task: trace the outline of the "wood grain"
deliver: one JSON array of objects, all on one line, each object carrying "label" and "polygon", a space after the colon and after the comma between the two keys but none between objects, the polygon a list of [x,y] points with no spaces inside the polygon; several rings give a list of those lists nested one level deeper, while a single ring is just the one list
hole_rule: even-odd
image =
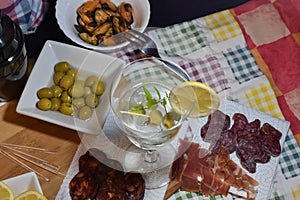
[{"label": "wood grain", "polygon": [[[54,154],[37,153],[37,152],[31,154],[46,160],[61,167],[61,172],[66,174],[72,160],[80,142],[80,139],[76,131],[69,129],[43,121],[22,115],[16,113],[17,100],[13,100],[0,107],[0,142],[29,146],[48,149],[57,152]],[[54,199],[64,178],[63,176],[57,175],[25,162],[30,166],[51,180],[48,182],[40,178],[39,179],[43,192],[48,199]],[[24,169],[0,154],[0,180],[2,180],[29,172]]]}]

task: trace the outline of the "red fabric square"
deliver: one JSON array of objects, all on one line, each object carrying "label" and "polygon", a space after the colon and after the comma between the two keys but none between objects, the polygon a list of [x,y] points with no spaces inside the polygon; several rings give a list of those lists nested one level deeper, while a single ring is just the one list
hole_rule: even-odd
[{"label": "red fabric square", "polygon": [[250,11],[258,7],[259,6],[264,5],[262,4],[270,3],[270,1],[268,0],[252,0],[248,1],[248,2],[236,7],[237,8],[234,8],[235,13],[238,15],[242,14],[242,13]]},{"label": "red fabric square", "polygon": [[[276,0],[278,1],[274,2],[274,5],[280,14],[283,20],[288,28],[292,33],[299,32],[300,32],[300,12],[299,14],[300,6],[300,1],[298,0],[298,3],[294,2],[290,0]],[[296,8],[299,7],[298,9]]]},{"label": "red fabric square", "polygon": [[299,120],[290,109],[284,97],[282,96],[281,96],[277,98],[278,102],[278,103],[285,118],[286,119],[289,121],[290,121],[291,125],[290,126],[293,133],[294,134],[300,133],[300,122]]},{"label": "red fabric square", "polygon": [[300,85],[300,49],[291,35],[280,39],[272,43],[264,45],[257,47],[257,48],[268,67],[272,75],[273,79],[275,83],[281,91],[284,94],[294,89]]}]

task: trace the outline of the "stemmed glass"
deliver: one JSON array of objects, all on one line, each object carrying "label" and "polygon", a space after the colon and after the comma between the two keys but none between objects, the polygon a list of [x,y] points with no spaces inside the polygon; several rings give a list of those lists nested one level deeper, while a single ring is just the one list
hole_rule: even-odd
[{"label": "stemmed glass", "polygon": [[173,111],[168,99],[170,91],[174,86],[182,82],[189,81],[183,70],[175,63],[161,59],[155,58],[142,58],[126,64],[113,78],[110,90],[110,101],[116,123],[133,145],[127,149],[128,153],[125,157],[125,166],[131,171],[136,171],[148,176],[146,182],[146,187],[150,189],[161,187],[169,182],[168,171],[174,159],[176,148],[172,145],[172,141],[176,142],[175,138],[183,137],[187,131],[187,126],[183,125],[186,120],[188,113],[181,115]]}]

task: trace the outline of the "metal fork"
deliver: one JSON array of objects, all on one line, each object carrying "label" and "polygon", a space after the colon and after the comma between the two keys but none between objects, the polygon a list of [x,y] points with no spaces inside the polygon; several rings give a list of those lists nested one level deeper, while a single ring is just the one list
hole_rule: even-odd
[{"label": "metal fork", "polygon": [[[149,37],[147,35],[135,30],[132,30],[124,32],[121,34],[130,42],[135,46],[145,55],[150,57],[161,58],[159,54],[157,46],[153,40]],[[188,74],[180,67],[178,69],[177,64],[176,64],[170,61],[169,61],[162,59],[161,61],[174,72],[178,75],[179,75],[188,81],[190,80],[190,78]]]}]

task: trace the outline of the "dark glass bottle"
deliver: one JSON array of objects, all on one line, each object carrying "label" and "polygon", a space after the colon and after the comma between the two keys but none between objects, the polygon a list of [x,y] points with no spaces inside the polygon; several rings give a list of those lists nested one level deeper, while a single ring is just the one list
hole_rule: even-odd
[{"label": "dark glass bottle", "polygon": [[19,26],[8,16],[4,14],[0,10],[0,101],[8,101],[12,99],[17,98],[21,95],[27,79],[27,58],[25,45],[23,32]]}]

